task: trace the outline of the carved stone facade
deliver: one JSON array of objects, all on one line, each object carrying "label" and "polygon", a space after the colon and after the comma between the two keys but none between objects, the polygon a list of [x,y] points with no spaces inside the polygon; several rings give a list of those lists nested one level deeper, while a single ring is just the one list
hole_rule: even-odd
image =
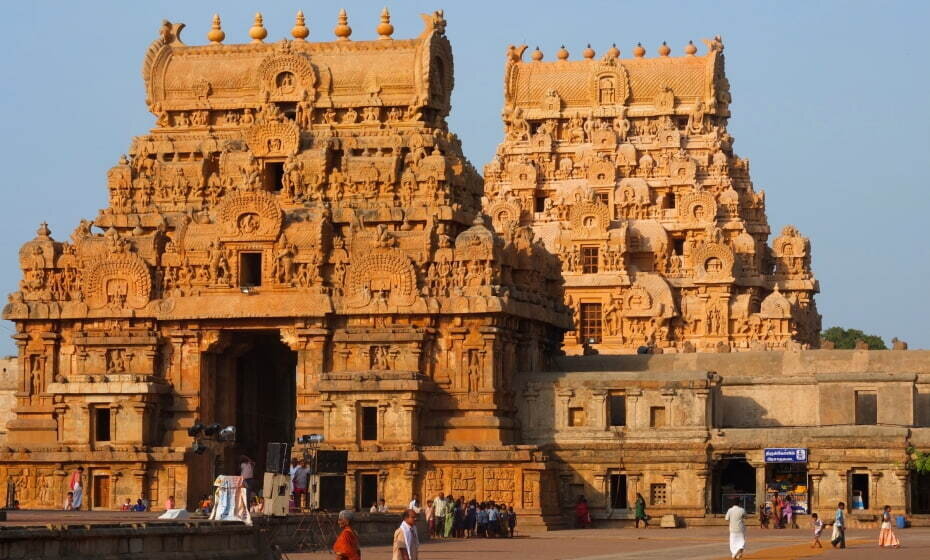
[{"label": "carved stone facade", "polygon": [[816,348],[821,322],[812,296],[820,290],[811,273],[809,240],[787,225],[769,248],[766,242],[770,232],[765,213],[765,193],[752,188],[748,161],[733,154],[733,139],[727,131],[730,95],[724,68],[723,45],[719,38],[707,42],[708,52],[699,57],[691,44],[683,57],[670,57],[665,47],[657,58],[644,58],[641,50],[622,60],[614,47],[598,60],[589,47],[581,60],[567,60],[568,52],[561,50],[556,61],[544,62],[538,49],[529,63],[523,60],[524,47],[511,47],[505,69],[504,123],[506,136],[492,162],[485,167],[487,210],[497,231],[504,232],[513,225],[530,226],[547,248],[560,257],[565,284],[565,303],[574,310],[575,328],[565,339],[566,353],[581,353],[586,345],[607,353],[627,353],[646,345],[666,352],[737,351],[784,348],[794,343]]},{"label": "carved stone facade", "polygon": [[[15,404],[0,458],[0,484],[13,479],[24,507],[60,506],[71,470],[86,467],[87,507],[112,509],[128,497],[191,504],[209,490],[215,473],[235,473],[237,455],[247,453],[263,470],[266,444],[322,432],[326,448],[349,451],[348,473],[335,505],[366,508],[379,497],[395,508],[442,493],[508,503],[520,513],[521,527],[569,518],[576,495],[587,494],[597,517],[627,520],[636,492],[646,494],[652,514],[702,518],[717,509],[728,465],[740,457],[764,490],[763,447],[805,446],[811,455],[812,504],[846,498],[865,473],[874,502],[910,508],[906,448],[930,446],[930,373],[925,352],[803,351],[820,333],[808,240],[788,226],[769,248],[763,193],[752,190],[746,161],[735,157],[726,127],[729,98],[720,40],[710,41],[707,54],[628,59],[611,49],[600,61],[588,50],[584,60],[522,61],[523,48],[511,48],[506,64],[505,139],[483,179],[463,156],[459,139],[447,129],[453,66],[442,13],[435,12],[416,39],[396,40],[385,12],[375,41],[354,41],[343,13],[333,42],[309,42],[301,14],[289,40],[267,45],[261,17],[250,30],[251,44],[225,45],[218,18],[203,47],[181,43],[182,24],[165,23],[144,57],[143,76],[155,128],[137,139],[107,175],[111,204],[60,242],[44,223],[20,251],[21,283],[3,312],[16,326]],[[236,443],[195,454],[187,430],[197,422],[238,426]],[[875,427],[857,428],[856,398],[880,393]],[[673,356],[562,356],[566,352],[628,353],[646,344]]]}]

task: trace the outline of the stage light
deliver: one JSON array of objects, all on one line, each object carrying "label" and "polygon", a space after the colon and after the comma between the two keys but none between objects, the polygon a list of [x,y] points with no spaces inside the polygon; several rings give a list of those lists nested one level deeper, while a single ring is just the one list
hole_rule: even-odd
[{"label": "stage light", "polygon": [[298,443],[303,444],[316,444],[323,443],[324,439],[323,435],[319,434],[307,434],[302,436],[298,439]]},{"label": "stage light", "polygon": [[195,440],[191,446],[192,451],[197,455],[202,455],[208,448],[198,440]]},{"label": "stage light", "polygon": [[227,426],[219,431],[218,438],[222,441],[234,441],[236,437],[236,426]]},{"label": "stage light", "polygon": [[196,437],[204,429],[204,425],[200,422],[197,422],[187,430],[190,437]]},{"label": "stage light", "polygon": [[221,424],[217,423],[212,423],[204,428],[204,434],[207,436],[214,436],[219,433],[222,428]]}]

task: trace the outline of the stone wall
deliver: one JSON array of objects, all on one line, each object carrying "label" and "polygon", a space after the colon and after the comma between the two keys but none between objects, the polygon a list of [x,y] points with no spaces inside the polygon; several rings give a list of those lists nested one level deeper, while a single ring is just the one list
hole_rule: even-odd
[{"label": "stone wall", "polygon": [[14,418],[15,398],[15,394],[19,371],[18,364],[18,360],[14,357],[5,357],[0,359],[0,446],[6,442],[7,427],[7,423]]}]

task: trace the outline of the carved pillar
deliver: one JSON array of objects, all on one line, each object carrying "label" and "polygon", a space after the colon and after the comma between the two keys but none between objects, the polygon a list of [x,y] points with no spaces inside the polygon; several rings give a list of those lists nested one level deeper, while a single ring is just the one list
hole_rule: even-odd
[{"label": "carved pillar", "polygon": [[59,334],[52,332],[46,332],[41,334],[44,347],[44,370],[42,373],[42,380],[41,385],[43,393],[47,391],[48,384],[54,380],[58,370],[59,348],[59,341],[61,337]]},{"label": "carved pillar", "polygon": [[708,484],[708,481],[710,472],[706,469],[700,469],[694,472],[697,477],[699,489],[699,499],[698,508],[706,514],[709,513],[709,497],[711,489]]},{"label": "carved pillar", "polygon": [[642,390],[638,389],[631,389],[626,391],[626,401],[629,408],[628,416],[630,428],[638,428],[644,426],[648,426],[649,421],[647,417],[644,424],[639,417],[637,405],[639,398],[642,394]]},{"label": "carved pillar", "polygon": [[608,486],[609,476],[605,473],[599,473],[594,475],[594,487],[598,495],[597,495],[593,505],[598,506],[602,506],[609,513],[611,509],[612,505],[610,501],[610,495]]},{"label": "carved pillar", "polygon": [[672,484],[674,479],[675,479],[678,473],[663,473],[662,476],[665,481],[666,485],[666,506],[671,507],[673,504],[673,498],[675,494]]},{"label": "carved pillar", "polygon": [[905,469],[895,469],[893,473],[898,484],[899,494],[901,496],[900,503],[893,503],[893,500],[890,504],[893,510],[898,510],[906,512],[910,510],[911,505],[910,503],[909,480],[909,471]]},{"label": "carved pillar", "polygon": [[666,427],[672,427],[674,424],[674,416],[672,407],[676,393],[675,389],[671,388],[666,389],[662,389],[661,394],[665,402],[666,410]]},{"label": "carved pillar", "polygon": [[[386,483],[389,474],[387,470],[381,469],[378,473],[378,487],[377,489],[378,499],[386,499]],[[406,507],[406,504],[403,505]]]},{"label": "carved pillar", "polygon": [[69,405],[63,402],[59,402],[54,405],[54,412],[57,429],[57,436],[56,441],[61,443],[64,439],[65,427],[65,416],[69,408]]},{"label": "carved pillar", "polygon": [[885,499],[884,496],[881,500],[879,499],[880,491],[879,493],[880,481],[884,473],[881,471],[870,471],[869,484],[869,499],[868,510],[877,510],[881,508],[883,503],[890,501]]},{"label": "carved pillar", "polygon": [[564,389],[560,389],[557,393],[558,405],[555,410],[556,420],[555,424],[557,429],[563,429],[568,427],[568,412],[570,400],[574,395],[574,391],[568,387]]},{"label": "carved pillar", "polygon": [[[642,473],[637,472],[629,473],[628,471],[627,476],[628,485],[627,492],[627,503],[629,508],[631,504],[635,504],[636,496],[638,493],[642,493],[640,486],[643,477]],[[648,496],[646,499],[648,504]]]},{"label": "carved pillar", "polygon": [[30,368],[26,353],[26,348],[30,336],[26,333],[18,333],[12,336],[18,349],[18,361],[19,373],[17,397],[28,397],[30,393]]},{"label": "carved pillar", "polygon": [[119,482],[123,475],[123,471],[115,471],[111,473],[110,503],[109,507],[115,510],[120,507],[119,498],[120,493],[118,492]]},{"label": "carved pillar", "polygon": [[377,405],[377,412],[378,416],[377,420],[378,440],[382,442],[391,441],[397,439],[394,437],[388,437],[388,433],[386,429],[385,414],[390,405],[386,402],[379,402]]},{"label": "carved pillar", "polygon": [[320,405],[323,414],[322,433],[325,441],[334,440],[331,426],[333,411],[336,406],[334,402],[328,401],[323,401]]},{"label": "carved pillar", "polygon": [[525,404],[525,412],[524,417],[527,424],[523,427],[524,437],[526,437],[537,432],[539,427],[536,424],[535,411],[536,405],[539,395],[538,387],[534,384],[528,384],[525,389],[523,395],[523,401]]},{"label": "carved pillar", "polygon": [[66,487],[66,478],[68,475],[67,471],[60,469],[56,469],[53,473],[55,480],[55,490],[53,494],[55,500],[54,509],[59,509],[63,507],[67,492],[71,490]]},{"label": "carved pillar", "polygon": [[[756,461],[746,461],[755,469],[756,481],[756,502],[757,508],[762,506],[765,502],[766,490],[765,486],[766,484],[765,476],[766,470],[766,465],[764,462]],[[725,510],[727,505],[721,503]]]},{"label": "carved pillar", "polygon": [[823,471],[820,470],[808,471],[811,486],[809,489],[809,514],[817,511],[823,507],[820,494],[822,480],[825,475]]},{"label": "carved pillar", "polygon": [[418,428],[415,421],[416,417],[417,405],[416,401],[410,400],[400,401],[400,405],[403,421],[402,436],[397,439],[404,443],[417,444],[419,441],[418,432]]},{"label": "carved pillar", "polygon": [[[358,491],[360,483],[360,473],[356,470],[350,470],[346,476],[346,486],[345,507],[346,509],[355,510]],[[363,504],[359,504],[359,510],[364,512]]]},{"label": "carved pillar", "polygon": [[591,392],[592,402],[596,412],[589,425],[592,428],[600,430],[605,430],[608,428],[607,415],[607,409],[606,405],[608,392],[602,389],[598,389]]},{"label": "carved pillar", "polygon": [[708,415],[709,409],[708,402],[710,394],[710,390],[706,389],[699,389],[694,391],[697,404],[696,409],[697,414],[693,419],[694,424],[701,426],[702,425],[709,429],[714,426],[714,420]]}]

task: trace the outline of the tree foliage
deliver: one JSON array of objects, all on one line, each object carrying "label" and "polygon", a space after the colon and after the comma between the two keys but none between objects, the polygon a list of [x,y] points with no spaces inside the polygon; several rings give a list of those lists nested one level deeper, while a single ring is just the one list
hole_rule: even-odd
[{"label": "tree foliage", "polygon": [[923,474],[930,474],[930,453],[918,451],[913,447],[908,447],[906,450],[909,456],[909,467],[918,473]]},{"label": "tree foliage", "polygon": [[834,326],[821,333],[821,338],[834,343],[836,349],[854,349],[857,341],[862,340],[865,342],[870,350],[884,350],[888,348],[880,336],[866,334],[862,331],[857,329],[845,329],[841,327]]}]

